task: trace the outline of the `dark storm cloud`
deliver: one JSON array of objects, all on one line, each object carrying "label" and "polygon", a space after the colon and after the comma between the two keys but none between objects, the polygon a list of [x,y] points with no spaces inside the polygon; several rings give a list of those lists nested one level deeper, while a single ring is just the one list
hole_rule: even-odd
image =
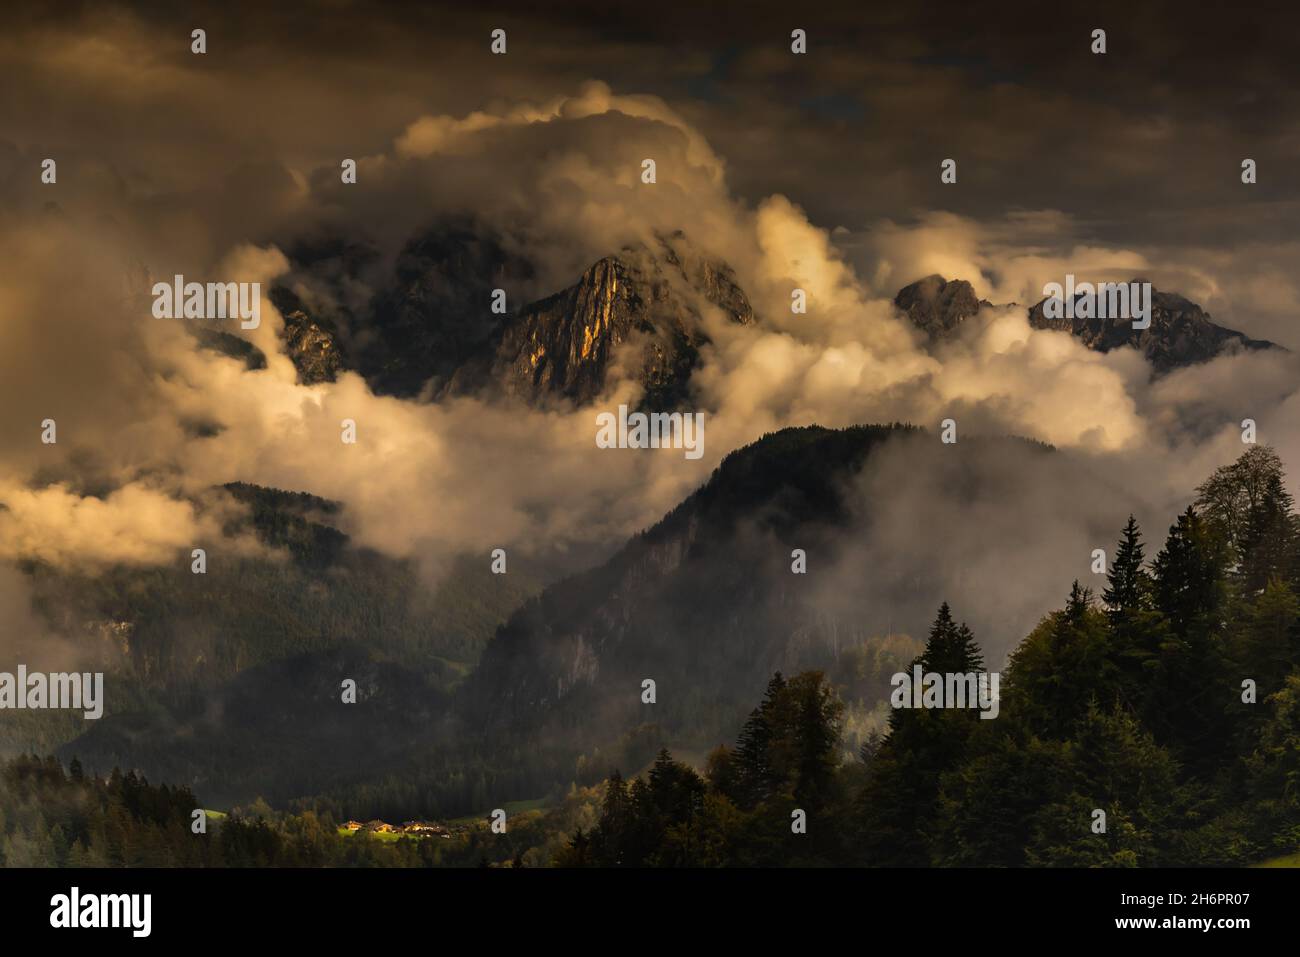
[{"label": "dark storm cloud", "polygon": [[[897,10],[858,4],[583,4],[551,10],[507,2],[483,9],[444,4],[167,5],[12,13],[3,58],[16,69],[32,69],[31,82],[0,91],[0,113],[30,141],[65,150],[92,149],[140,190],[158,189],[190,170],[229,169],[232,152],[246,162],[326,163],[344,147],[361,156],[379,152],[417,112],[463,114],[498,100],[557,96],[594,77],[621,91],[652,92],[678,107],[726,157],[733,187],[750,202],[779,191],[797,201],[820,225],[858,228],[879,217],[901,218],[934,207],[980,218],[1016,207],[1064,209],[1108,240],[1166,242],[1197,239],[1213,226],[1225,242],[1279,235],[1295,220],[1279,204],[1300,198],[1300,179],[1283,173],[1300,152],[1300,72],[1289,41],[1300,18],[1285,7],[1218,12],[1177,5],[1090,4],[1074,12],[1031,4],[920,4]],[[145,141],[172,171],[121,161]],[[1238,181],[1241,158],[1260,161],[1260,183],[1246,192]],[[497,25],[510,33],[509,55],[490,56],[487,35]],[[951,156],[959,160],[959,187],[939,184],[938,161]],[[200,60],[188,53],[189,30],[207,29],[210,53]],[[793,27],[808,30],[810,52],[799,58],[788,52]],[[1103,57],[1088,52],[1092,28],[1107,29],[1109,49]]]}]

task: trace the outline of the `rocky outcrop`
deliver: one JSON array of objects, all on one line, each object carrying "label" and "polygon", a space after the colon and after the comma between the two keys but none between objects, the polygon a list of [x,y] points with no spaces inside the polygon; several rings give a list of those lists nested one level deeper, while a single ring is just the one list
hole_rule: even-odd
[{"label": "rocky outcrop", "polygon": [[274,287],[268,295],[272,303],[281,314],[284,321],[280,336],[285,345],[285,352],[297,369],[299,383],[306,385],[334,381],[346,367],[337,331],[331,322],[313,316],[294,292],[282,287]]},{"label": "rocky outcrop", "polygon": [[[1132,318],[1098,317],[1049,318],[1045,310],[1046,298],[1028,309],[1028,322],[1033,328],[1068,332],[1094,351],[1103,352],[1129,346],[1141,351],[1157,375],[1237,351],[1280,347],[1268,341],[1252,339],[1237,331],[1216,324],[1200,306],[1177,294],[1152,289],[1151,323],[1147,329],[1133,329]],[[977,298],[970,283],[933,274],[902,288],[893,302],[934,343],[950,337],[965,322],[992,303]]]},{"label": "rocky outcrop", "polygon": [[1046,298],[1029,309],[1029,322],[1034,328],[1067,331],[1095,351],[1104,352],[1127,346],[1140,350],[1158,374],[1210,360],[1222,354],[1245,350],[1277,348],[1273,342],[1252,339],[1237,331],[1215,324],[1201,307],[1178,294],[1161,292],[1152,287],[1150,326],[1145,329],[1134,329],[1131,318],[1098,317],[1050,318],[1045,315]]},{"label": "rocky outcrop", "polygon": [[899,291],[894,300],[894,305],[933,341],[948,337],[966,320],[976,315],[980,309],[992,304],[977,297],[971,284],[964,280],[949,281],[936,273],[908,285]]},{"label": "rocky outcrop", "polygon": [[333,335],[312,319],[302,309],[295,309],[284,316],[283,336],[287,353],[298,370],[299,382],[305,385],[334,381],[343,367],[343,362]]}]

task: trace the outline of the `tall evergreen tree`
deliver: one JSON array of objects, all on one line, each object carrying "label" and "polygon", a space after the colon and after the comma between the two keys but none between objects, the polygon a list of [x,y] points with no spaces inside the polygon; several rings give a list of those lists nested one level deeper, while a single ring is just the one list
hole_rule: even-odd
[{"label": "tall evergreen tree", "polygon": [[1185,635],[1193,631],[1205,632],[1214,628],[1226,596],[1224,576],[1227,560],[1220,541],[1214,535],[1210,526],[1203,522],[1194,507],[1189,507],[1170,530],[1164,547],[1157,555],[1153,563],[1156,605],[1169,621],[1175,632]]},{"label": "tall evergreen tree", "polygon": [[787,682],[778,671],[769,681],[764,697],[758,708],[754,709],[742,729],[734,753],[734,768],[735,790],[730,796],[739,807],[749,809],[771,796],[776,784],[776,775],[773,767],[772,744],[775,733],[775,713]]},{"label": "tall evergreen tree", "polygon": [[1144,714],[1162,744],[1172,745],[1178,758],[1201,772],[1213,766],[1221,759],[1232,730],[1225,711],[1231,698],[1230,685],[1226,674],[1222,636],[1227,596],[1226,568],[1228,563],[1221,539],[1190,506],[1171,529],[1165,544],[1153,563],[1156,605],[1164,616],[1166,627]]},{"label": "tall evergreen tree", "polygon": [[1048,616],[1012,656],[1007,698],[1014,702],[1018,719],[1035,734],[1059,740],[1069,739],[1085,714],[1090,700],[1112,702],[1121,695],[1121,668],[1112,651],[1107,617],[1093,606],[1092,593],[1075,580],[1064,608]]},{"label": "tall evergreen tree", "polygon": [[1123,619],[1150,607],[1151,578],[1144,568],[1144,550],[1139,526],[1134,516],[1130,515],[1117,548],[1115,558],[1111,564],[1102,598],[1113,620]]},{"label": "tall evergreen tree", "polygon": [[[961,765],[969,738],[979,722],[976,708],[921,710],[899,708],[891,712],[889,734],[872,759],[857,808],[858,843],[864,858],[862,863],[877,866],[924,866],[930,863],[942,776]],[[912,664],[921,666],[923,673],[964,674],[983,669],[983,656],[968,627],[956,624],[946,601],[939,608],[924,650]]]},{"label": "tall evergreen tree", "polygon": [[1140,529],[1135,518],[1130,515],[1116,550],[1102,597],[1110,624],[1111,654],[1121,674],[1118,696],[1129,707],[1140,711],[1144,707],[1150,684],[1150,676],[1157,661],[1162,634],[1159,614],[1153,607],[1153,580],[1144,565],[1145,555]]},{"label": "tall evergreen tree", "polygon": [[1093,596],[1091,590],[1082,586],[1076,578],[1073,583],[1071,592],[1064,613],[1068,622],[1072,625],[1080,624],[1093,603]]},{"label": "tall evergreen tree", "polygon": [[932,624],[925,649],[914,663],[921,665],[923,672],[954,673],[964,673],[981,670],[983,666],[982,654],[969,628],[963,622],[959,627],[952,617],[948,602],[943,601]]},{"label": "tall evergreen tree", "polygon": [[625,864],[625,851],[631,827],[632,807],[627,787],[619,771],[615,768],[606,783],[606,790],[599,824],[590,839],[598,863],[603,866],[621,866]]},{"label": "tall evergreen tree", "polygon": [[810,815],[821,811],[830,800],[838,761],[836,750],[840,737],[843,706],[827,683],[822,672],[814,671],[798,675],[787,685],[787,693],[795,698],[796,723],[789,731],[793,736],[796,757],[795,776],[791,790],[794,797]]}]

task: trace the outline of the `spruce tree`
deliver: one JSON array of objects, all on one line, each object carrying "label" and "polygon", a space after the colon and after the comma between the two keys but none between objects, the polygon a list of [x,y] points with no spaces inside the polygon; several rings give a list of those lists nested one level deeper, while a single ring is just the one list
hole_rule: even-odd
[{"label": "spruce tree", "polygon": [[1112,657],[1117,664],[1121,674],[1118,696],[1129,707],[1141,712],[1149,690],[1149,678],[1158,656],[1161,639],[1160,616],[1152,606],[1153,580],[1144,566],[1145,554],[1139,526],[1134,517],[1130,515],[1117,548],[1102,596],[1110,626],[1110,645]]},{"label": "spruce tree", "polygon": [[1225,710],[1233,695],[1228,691],[1221,632],[1227,596],[1226,559],[1221,540],[1190,506],[1172,527],[1165,544],[1153,563],[1156,605],[1165,618],[1166,627],[1144,714],[1162,744],[1172,745],[1181,759],[1202,770],[1212,767],[1221,756],[1232,733]]},{"label": "spruce tree", "polygon": [[1064,613],[1067,620],[1071,625],[1077,625],[1081,623],[1092,604],[1092,591],[1082,586],[1076,578],[1073,583],[1071,592]]},{"label": "spruce tree", "polygon": [[734,753],[735,793],[730,795],[741,808],[750,809],[770,796],[775,786],[775,777],[771,748],[775,731],[773,724],[778,702],[786,686],[784,677],[777,671],[769,681],[762,703],[753,711],[741,730]]},{"label": "spruce tree", "polygon": [[620,866],[624,864],[624,851],[630,829],[632,812],[631,802],[626,785],[619,771],[615,768],[608,780],[599,824],[592,836],[592,842],[598,862],[601,866]]},{"label": "spruce tree", "polygon": [[1156,606],[1169,620],[1176,633],[1186,635],[1190,629],[1207,629],[1225,597],[1223,575],[1225,568],[1225,558],[1219,544],[1193,507],[1189,507],[1171,528],[1164,547],[1157,555],[1153,564]]},{"label": "spruce tree", "polygon": [[1144,549],[1139,526],[1134,516],[1130,515],[1117,548],[1115,557],[1107,577],[1107,587],[1103,590],[1102,598],[1109,611],[1112,621],[1132,615],[1136,612],[1149,607],[1150,587],[1150,577],[1144,569]]},{"label": "spruce tree", "polygon": [[982,654],[970,630],[964,623],[959,626],[954,622],[948,602],[942,602],[931,628],[925,649],[913,664],[919,664],[924,672],[953,673],[965,673],[982,669],[983,665]]},{"label": "spruce tree", "polygon": [[796,699],[797,716],[795,726],[787,731],[793,735],[796,758],[792,793],[801,806],[811,814],[821,810],[829,802],[838,761],[836,751],[840,736],[843,705],[825,681],[823,672],[813,671],[797,675],[787,686],[788,693]]},{"label": "spruce tree", "polygon": [[[858,801],[858,842],[868,864],[875,866],[923,866],[930,863],[931,844],[939,801],[941,779],[965,760],[967,743],[979,722],[977,708],[943,708],[934,710],[897,708],[891,713],[889,734],[872,758],[867,779]],[[921,666],[923,673],[966,673],[983,669],[983,657],[968,627],[956,623],[946,601],[939,608],[924,650],[912,664]]]}]

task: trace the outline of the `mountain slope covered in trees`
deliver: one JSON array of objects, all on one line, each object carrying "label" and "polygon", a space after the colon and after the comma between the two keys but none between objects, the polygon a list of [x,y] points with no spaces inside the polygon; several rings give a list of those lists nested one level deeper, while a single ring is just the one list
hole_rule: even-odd
[{"label": "mountain slope covered in trees", "polygon": [[[1100,599],[1076,581],[1063,608],[1047,616],[1010,657],[998,719],[984,721],[974,709],[893,710],[884,739],[869,741],[853,764],[833,760],[842,708],[819,672],[774,679],[733,747],[715,750],[703,776],[663,752],[647,778],[628,785],[617,772],[609,780],[597,827],[575,833],[555,862],[566,865],[850,864],[880,866],[1101,866],[1242,865],[1300,849],[1300,621],[1300,526],[1275,453],[1254,447],[1199,488],[1197,503],[1178,518],[1150,560],[1139,527],[1131,518],[1123,532]],[[970,629],[956,624],[946,603],[940,609],[917,665],[927,672],[966,673],[987,668]],[[791,825],[798,810],[807,816],[806,834]]]}]

